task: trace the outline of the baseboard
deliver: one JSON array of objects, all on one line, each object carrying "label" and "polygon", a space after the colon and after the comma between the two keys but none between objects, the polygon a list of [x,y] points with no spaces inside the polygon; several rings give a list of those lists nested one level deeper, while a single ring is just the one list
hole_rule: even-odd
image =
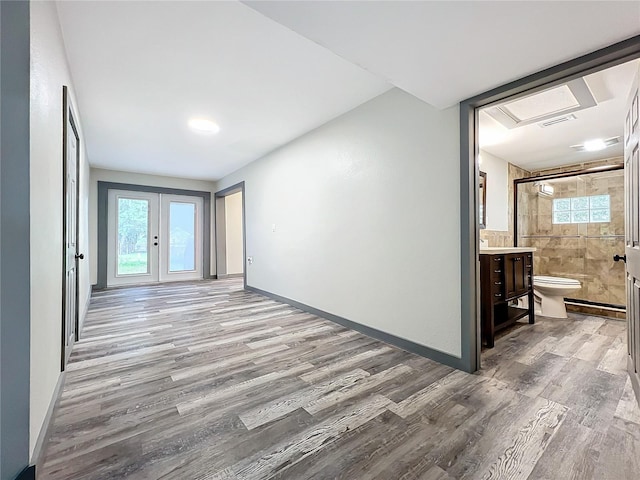
[{"label": "baseboard", "polygon": [[85,301],[84,307],[79,319],[79,326],[78,339],[80,339],[85,320],[88,313],[89,308],[91,300],[92,289],[90,289],[90,290],[87,297]]},{"label": "baseboard", "polygon": [[36,478],[36,469],[35,465],[30,465],[30,466],[24,469],[16,478],[16,480],[35,480]]},{"label": "baseboard", "polygon": [[[640,406],[640,374],[629,374],[629,376],[635,396],[639,406]],[[627,355],[627,371],[629,372],[634,371],[634,367],[632,357],[629,355]]]},{"label": "baseboard", "polygon": [[323,318],[376,339],[410,352],[460,370],[465,370],[462,359],[454,356],[379,330],[324,311],[282,296],[254,287],[247,285],[245,289],[290,305],[301,310]]},{"label": "baseboard", "polygon": [[59,400],[66,375],[66,372],[61,372],[57,383],[49,406],[42,425],[36,442],[31,460],[33,466],[39,465],[43,459],[42,457],[44,453],[44,447],[49,436],[53,424],[52,420]]}]

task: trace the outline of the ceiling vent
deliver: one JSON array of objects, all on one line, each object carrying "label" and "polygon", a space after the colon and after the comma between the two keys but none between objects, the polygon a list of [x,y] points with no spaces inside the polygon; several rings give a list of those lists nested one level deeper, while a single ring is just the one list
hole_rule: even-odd
[{"label": "ceiling vent", "polygon": [[[617,144],[621,141],[619,136],[617,137],[613,137],[606,139],[603,141],[604,145],[605,146],[601,148],[606,148]],[[569,148],[572,148],[573,150],[582,152],[583,151],[589,151],[593,150],[591,149],[586,148],[584,144],[581,144],[577,145],[573,145]]]},{"label": "ceiling vent", "polygon": [[575,115],[571,114],[567,115],[566,115],[554,118],[553,119],[538,123],[538,125],[542,128],[544,128],[562,123],[569,121],[576,120],[577,118]]},{"label": "ceiling vent", "polygon": [[506,102],[497,106],[486,108],[486,113],[507,128],[511,129],[536,123],[540,123],[552,120],[562,116],[597,105],[596,101],[587,84],[583,78],[579,78],[566,83],[531,95]]}]

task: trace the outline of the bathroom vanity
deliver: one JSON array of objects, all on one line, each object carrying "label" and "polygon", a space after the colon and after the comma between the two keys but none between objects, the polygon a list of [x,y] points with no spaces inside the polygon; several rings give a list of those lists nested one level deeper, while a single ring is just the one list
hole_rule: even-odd
[{"label": "bathroom vanity", "polygon": [[[533,275],[533,255],[535,248],[504,247],[480,248],[481,317],[481,327],[482,341],[488,348],[493,348],[495,333],[513,324],[518,320],[528,316],[529,324],[534,324]],[[526,309],[515,306],[519,303],[527,305]],[[527,297],[528,302],[518,302],[518,299]]]}]

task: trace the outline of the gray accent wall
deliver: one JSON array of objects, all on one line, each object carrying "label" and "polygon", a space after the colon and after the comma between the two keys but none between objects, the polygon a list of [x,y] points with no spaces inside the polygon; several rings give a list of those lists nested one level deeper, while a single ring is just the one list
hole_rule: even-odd
[{"label": "gray accent wall", "polygon": [[203,198],[203,278],[210,278],[211,262],[211,251],[210,247],[211,241],[211,192],[151,186],[98,181],[97,208],[98,217],[97,232],[97,279],[96,288],[107,288],[108,224],[108,190],[123,190],[176,195],[197,196]]},{"label": "gray accent wall", "polygon": [[30,301],[30,138],[30,2],[0,2],[0,249],[0,480],[12,480],[26,468],[29,462]]}]

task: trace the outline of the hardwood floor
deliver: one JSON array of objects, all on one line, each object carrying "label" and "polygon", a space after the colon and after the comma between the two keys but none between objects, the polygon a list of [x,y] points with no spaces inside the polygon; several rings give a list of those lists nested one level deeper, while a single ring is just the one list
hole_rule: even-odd
[{"label": "hardwood floor", "polygon": [[625,372],[625,324],[619,321],[576,315],[566,321],[538,317],[536,324],[518,327],[496,341],[496,348],[483,353],[483,370],[472,376],[409,353],[259,295],[243,291],[240,279],[118,289],[94,293],[81,341],[74,348],[39,478],[44,479],[380,479],[587,479],[612,480],[640,478],[640,413]]}]

